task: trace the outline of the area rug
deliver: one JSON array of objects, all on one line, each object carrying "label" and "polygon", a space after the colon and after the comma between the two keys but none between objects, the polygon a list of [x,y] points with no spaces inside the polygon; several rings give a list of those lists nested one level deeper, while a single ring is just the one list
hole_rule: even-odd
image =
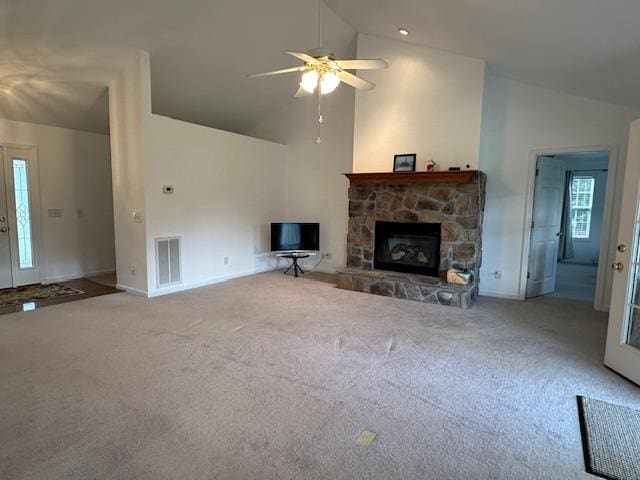
[{"label": "area rug", "polygon": [[640,480],[640,411],[590,398],[578,396],[577,399],[586,468],[588,472],[601,477],[614,480]]},{"label": "area rug", "polygon": [[0,308],[5,307],[19,305],[32,302],[66,296],[82,294],[86,292],[57,283],[43,285],[33,285],[22,287],[6,289],[0,290]]}]

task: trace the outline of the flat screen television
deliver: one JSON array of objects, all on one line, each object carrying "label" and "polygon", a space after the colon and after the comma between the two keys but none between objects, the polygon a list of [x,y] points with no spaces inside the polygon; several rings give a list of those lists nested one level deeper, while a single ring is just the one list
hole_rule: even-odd
[{"label": "flat screen television", "polygon": [[320,247],[319,244],[319,223],[271,223],[271,250],[275,252],[302,251],[318,251]]}]

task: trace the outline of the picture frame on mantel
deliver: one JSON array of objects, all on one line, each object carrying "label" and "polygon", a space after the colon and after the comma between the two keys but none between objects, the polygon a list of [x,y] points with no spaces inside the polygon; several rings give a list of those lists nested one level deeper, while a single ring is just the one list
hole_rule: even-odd
[{"label": "picture frame on mantel", "polygon": [[414,172],[416,169],[416,160],[417,154],[414,153],[410,154],[398,154],[394,155],[393,172]]}]

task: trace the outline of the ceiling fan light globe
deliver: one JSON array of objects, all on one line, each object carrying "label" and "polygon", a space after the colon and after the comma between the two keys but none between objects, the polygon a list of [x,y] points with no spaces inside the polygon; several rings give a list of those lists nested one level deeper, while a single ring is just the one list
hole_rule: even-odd
[{"label": "ceiling fan light globe", "polygon": [[337,88],[340,83],[340,79],[335,73],[331,72],[326,72],[322,77],[320,81],[320,90],[321,94],[325,95],[331,93]]},{"label": "ceiling fan light globe", "polygon": [[300,85],[304,90],[310,93],[314,92],[318,84],[319,78],[319,74],[314,70],[309,70],[302,74]]}]

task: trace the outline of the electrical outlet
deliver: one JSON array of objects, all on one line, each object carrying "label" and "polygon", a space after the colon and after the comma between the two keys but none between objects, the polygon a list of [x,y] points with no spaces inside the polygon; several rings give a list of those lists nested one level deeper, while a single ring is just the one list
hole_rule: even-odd
[{"label": "electrical outlet", "polygon": [[224,257],[224,264],[227,265],[229,264],[229,257]]},{"label": "electrical outlet", "polygon": [[495,279],[501,279],[502,277],[502,272],[501,270],[497,270],[493,272],[493,275]]},{"label": "electrical outlet", "polygon": [[135,276],[136,274],[136,269],[135,265],[129,265],[130,272],[132,276]]}]

